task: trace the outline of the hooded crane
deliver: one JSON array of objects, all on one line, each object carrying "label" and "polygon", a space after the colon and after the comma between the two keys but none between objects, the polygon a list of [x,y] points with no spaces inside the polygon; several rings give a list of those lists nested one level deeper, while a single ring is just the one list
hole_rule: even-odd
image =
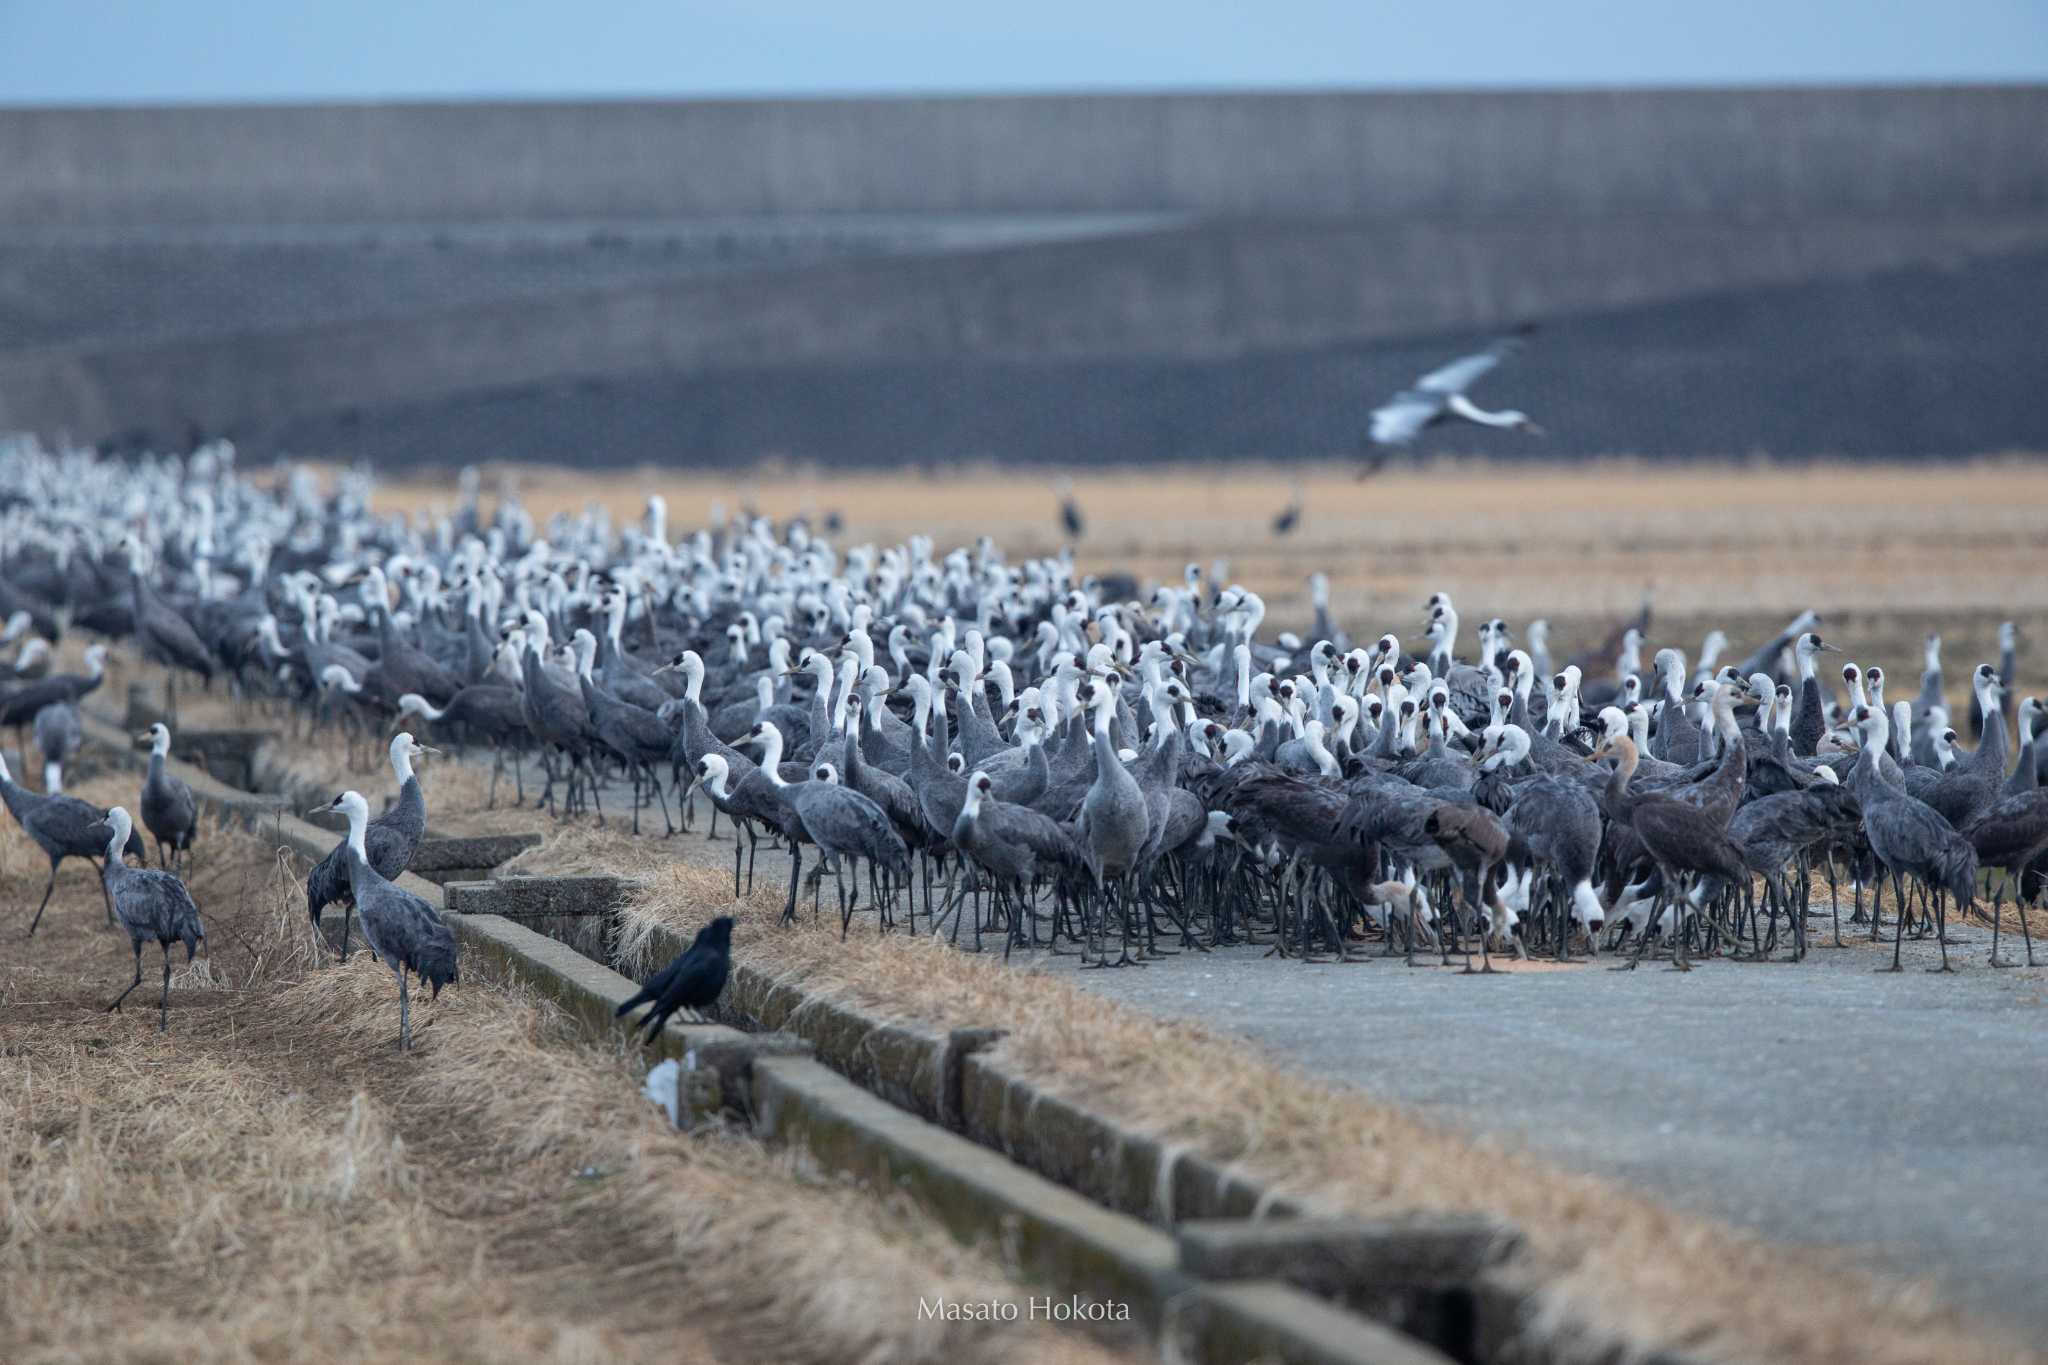
[{"label": "hooded crane", "polygon": [[350,827],[342,847],[351,900],[362,922],[363,936],[373,956],[391,968],[398,979],[400,1007],[399,1050],[411,1049],[407,972],[412,972],[430,986],[434,1000],[442,987],[458,980],[457,947],[452,933],[430,904],[393,883],[374,869],[367,856],[368,809],[364,797],[350,790],[322,809],[344,814]]},{"label": "hooded crane", "polygon": [[[821,859],[830,861],[837,875],[843,868],[842,860],[867,859],[872,869],[879,868],[894,876],[909,876],[910,852],[886,815],[872,800],[838,783],[837,769],[829,763],[816,764],[811,779],[795,783],[785,780],[774,763],[765,763],[758,769],[775,787],[779,798],[795,813],[807,838],[818,847]],[[791,893],[784,920],[793,922],[800,867],[800,843],[792,839]],[[858,878],[854,879],[851,901],[841,901],[842,935],[846,932],[858,902]],[[886,904],[877,908],[886,916]],[[770,734],[779,733],[769,724]]]},{"label": "hooded crane", "polygon": [[35,743],[44,760],[44,784],[46,792],[57,793],[62,791],[64,767],[83,741],[82,728],[77,708],[69,702],[56,702],[42,708],[35,716],[32,728]]},{"label": "hooded crane", "polygon": [[158,722],[137,739],[150,745],[149,767],[141,789],[139,808],[143,826],[148,830],[157,847],[159,866],[168,868],[172,862],[166,848],[182,862],[196,832],[198,819],[196,802],[188,784],[166,771],[166,761],[171,745],[171,733],[165,724]]},{"label": "hooded crane", "polygon": [[[27,933],[33,935],[52,894],[59,865],[67,857],[103,857],[107,843],[100,829],[108,813],[78,798],[59,794],[41,794],[28,791],[13,780],[4,756],[0,754],[0,796],[11,815],[50,860],[50,873],[46,889]],[[130,831],[124,850],[142,860],[145,856],[142,842]],[[114,918],[111,898],[106,901],[109,921]]]},{"label": "hooded crane", "polygon": [[84,654],[85,675],[57,674],[22,688],[0,699],[0,727],[13,728],[17,733],[17,748],[21,749],[19,731],[32,725],[35,718],[46,706],[62,702],[75,705],[81,698],[97,689],[104,679],[107,650],[104,645],[96,644],[88,647]]},{"label": "hooded crane", "polygon": [[158,598],[144,571],[144,550],[139,540],[131,534],[125,541],[132,589],[135,633],[145,659],[165,667],[165,710],[170,721],[176,721],[175,676],[181,670],[198,674],[203,683],[210,683],[216,662],[186,618]]},{"label": "hooded crane", "polygon": [[[1954,896],[1961,911],[1972,903],[1979,862],[1974,848],[1935,811],[1886,776],[1879,758],[1885,752],[1889,720],[1880,713],[1864,707],[1854,719],[1863,743],[1849,783],[1862,808],[1864,832],[1873,853],[1893,880],[1898,912],[1893,965],[1887,970],[1898,971],[1907,907],[1903,878],[1910,874],[1937,890]],[[1942,966],[1933,970],[1951,971],[1946,952],[1945,909],[1937,896],[1937,937],[1941,944]]]},{"label": "hooded crane", "polygon": [[1608,738],[1594,754],[1595,760],[1612,755],[1617,759],[1604,799],[1610,818],[1627,824],[1647,858],[1662,876],[1662,892],[1628,967],[1634,968],[1656,928],[1660,911],[1666,905],[1673,907],[1674,969],[1691,970],[1685,954],[1685,915],[1697,903],[1680,894],[1681,878],[1688,872],[1712,879],[1722,891],[1745,885],[1749,876],[1739,851],[1724,833],[1728,816],[1667,795],[1630,792],[1628,784],[1636,766],[1637,750],[1634,741],[1624,735]]},{"label": "hooded crane", "polygon": [[130,869],[121,854],[133,837],[131,819],[125,809],[116,805],[93,831],[105,839],[102,884],[119,924],[130,936],[136,970],[129,986],[106,1007],[107,1012],[118,1012],[126,998],[142,981],[141,957],[145,943],[153,939],[160,945],[163,954],[160,1032],[167,1031],[167,1008],[171,971],[169,952],[172,943],[183,942],[190,963],[205,935],[198,909],[185,884],[176,876],[161,869]]},{"label": "hooded crane", "polygon": [[[411,734],[402,732],[392,739],[389,750],[391,766],[400,787],[396,804],[369,824],[363,842],[370,865],[381,878],[396,878],[408,867],[426,830],[426,811],[422,789],[411,764],[414,757],[435,751],[416,742]],[[309,872],[307,882],[308,911],[317,932],[325,906],[338,902],[344,905],[344,929],[340,950],[341,961],[347,960],[351,918],[354,912],[345,839]]]}]

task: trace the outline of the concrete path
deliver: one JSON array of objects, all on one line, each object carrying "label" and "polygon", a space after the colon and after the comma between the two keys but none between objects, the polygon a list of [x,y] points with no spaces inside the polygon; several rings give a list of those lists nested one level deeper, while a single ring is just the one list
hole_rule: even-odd
[{"label": "concrete path", "polygon": [[1944,978],[1922,970],[1934,952],[1909,945],[1906,972],[1877,974],[1891,957],[1868,946],[1818,950],[1801,965],[1704,964],[1684,977],[1652,963],[1630,974],[1598,966],[1509,965],[1510,975],[1463,976],[1457,968],[1407,968],[1398,957],[1362,966],[1313,966],[1263,957],[1257,948],[1182,955],[1138,969],[1079,972],[1065,956],[1045,963],[1088,989],[1160,1014],[1186,1014],[1260,1042],[1300,1071],[1410,1104],[1456,1127],[1530,1146],[1573,1167],[1646,1187],[1659,1197],[1786,1243],[1836,1246],[1894,1274],[1931,1276],[1952,1301],[1993,1316],[2037,1342],[2048,1331],[2048,969],[1993,971],[1983,965],[1990,931],[1970,928],[1950,952],[1960,971]]}]

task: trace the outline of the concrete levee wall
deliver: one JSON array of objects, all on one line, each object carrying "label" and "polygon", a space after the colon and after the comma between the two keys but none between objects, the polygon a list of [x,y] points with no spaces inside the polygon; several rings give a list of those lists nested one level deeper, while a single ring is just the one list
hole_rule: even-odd
[{"label": "concrete levee wall", "polygon": [[584,218],[808,213],[1164,210],[1228,214],[1323,214],[1377,218],[1547,218],[1692,214],[1747,219],[1873,212],[1945,216],[2048,208],[2048,89],[2027,86],[1802,90],[1215,94],[535,104],[348,105],[257,108],[0,110],[0,226]]}]

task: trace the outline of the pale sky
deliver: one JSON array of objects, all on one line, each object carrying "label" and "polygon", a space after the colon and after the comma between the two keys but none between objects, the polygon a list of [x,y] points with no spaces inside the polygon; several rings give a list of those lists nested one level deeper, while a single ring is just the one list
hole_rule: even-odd
[{"label": "pale sky", "polygon": [[1428,4],[1367,0],[1024,0],[1020,3],[886,3],[882,0],[605,0],[577,4],[487,0],[0,0],[0,104],[762,95],[1174,88],[1996,82],[2048,80],[2048,0],[1712,0],[1708,1],[1481,0]]}]

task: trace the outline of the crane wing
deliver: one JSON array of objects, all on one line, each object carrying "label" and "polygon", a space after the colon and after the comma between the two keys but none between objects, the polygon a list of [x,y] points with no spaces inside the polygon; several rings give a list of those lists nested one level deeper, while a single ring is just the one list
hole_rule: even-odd
[{"label": "crane wing", "polygon": [[1371,414],[1371,439],[1376,444],[1401,446],[1411,442],[1444,410],[1442,397],[1418,390],[1409,390],[1398,394]]},{"label": "crane wing", "polygon": [[1444,395],[1461,393],[1508,356],[1519,350],[1533,328],[1525,327],[1496,340],[1483,351],[1457,359],[1427,374],[1417,381],[1415,388],[1424,392]]}]

